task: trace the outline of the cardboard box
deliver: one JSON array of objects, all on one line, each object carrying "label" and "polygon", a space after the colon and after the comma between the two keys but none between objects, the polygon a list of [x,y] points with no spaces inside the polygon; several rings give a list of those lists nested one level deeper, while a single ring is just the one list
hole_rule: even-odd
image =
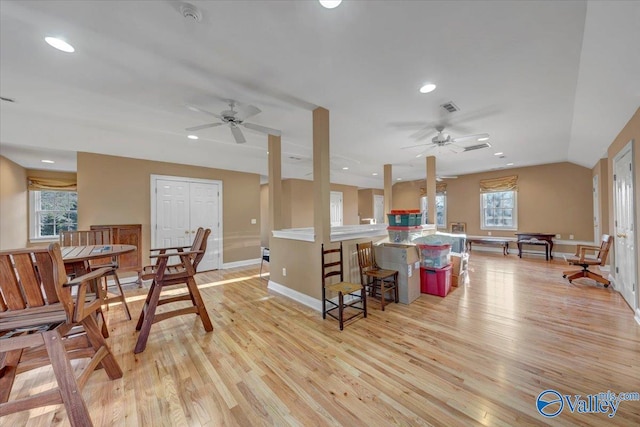
[{"label": "cardboard box", "polygon": [[396,270],[399,272],[398,279],[399,301],[404,304],[408,304],[412,302],[420,296],[420,285],[419,256],[416,246],[399,244],[385,243],[380,245],[375,246],[375,255],[378,266],[384,269]]},{"label": "cardboard box", "polygon": [[451,256],[452,272],[452,286],[457,287],[459,282],[461,285],[464,281],[464,276],[467,272],[468,260],[469,256],[468,253],[453,253],[453,252],[449,255]]}]

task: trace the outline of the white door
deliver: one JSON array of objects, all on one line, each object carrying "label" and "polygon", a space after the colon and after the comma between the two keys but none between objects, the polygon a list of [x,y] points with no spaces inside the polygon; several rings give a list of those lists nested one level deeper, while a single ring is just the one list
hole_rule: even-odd
[{"label": "white door", "polygon": [[373,195],[374,199],[373,204],[374,202],[373,210],[375,222],[377,224],[385,224],[384,209],[384,195]]},{"label": "white door", "polygon": [[343,192],[338,192],[332,191],[330,195],[330,219],[332,227],[337,226],[343,226]]},{"label": "white door", "polygon": [[[220,203],[221,183],[214,181],[152,176],[152,203],[154,198],[151,222],[152,230],[152,248],[191,246],[197,227],[210,228],[211,232],[207,242],[207,249],[203,259],[198,267],[198,272],[220,268],[221,250],[222,241],[220,221]],[[179,259],[169,259],[174,264]]]},{"label": "white door", "polygon": [[636,253],[635,242],[634,211],[635,203],[634,199],[632,149],[631,142],[614,158],[614,221],[615,233],[614,239],[615,255],[615,281],[617,290],[621,293],[629,305],[635,310],[637,306],[636,295],[637,284]]},{"label": "white door", "polygon": [[599,176],[595,175],[593,178],[593,208],[594,230],[594,241],[597,245],[601,240],[600,221],[600,213],[599,190]]},{"label": "white door", "polygon": [[215,183],[190,182],[190,222],[191,226],[192,240],[198,227],[206,228],[212,229],[207,241],[207,249],[204,257],[201,261],[198,267],[198,271],[204,271],[218,269],[220,256],[218,242],[221,240],[218,214],[219,210],[219,185]]}]

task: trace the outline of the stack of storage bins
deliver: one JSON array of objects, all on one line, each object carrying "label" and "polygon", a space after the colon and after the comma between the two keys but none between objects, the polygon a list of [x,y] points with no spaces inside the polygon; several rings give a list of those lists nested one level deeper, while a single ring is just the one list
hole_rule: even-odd
[{"label": "stack of storage bins", "polygon": [[389,226],[387,228],[389,236],[389,241],[392,243],[399,243],[404,244],[411,243],[414,239],[422,236],[423,230],[420,223],[421,219],[420,210],[391,210],[391,213],[387,214],[389,222]]},{"label": "stack of storage bins", "polygon": [[421,285],[421,292],[444,297],[447,295],[451,287],[452,277],[452,267],[450,261],[450,255],[451,245],[447,243],[440,245],[417,243],[419,249],[420,255]]},{"label": "stack of storage bins", "polygon": [[439,245],[449,243],[451,246],[450,260],[452,265],[452,287],[456,287],[460,284],[464,283],[466,275],[469,255],[466,248],[466,234],[454,234],[439,232],[437,232],[433,235],[425,236],[415,240],[414,243],[418,244]]}]

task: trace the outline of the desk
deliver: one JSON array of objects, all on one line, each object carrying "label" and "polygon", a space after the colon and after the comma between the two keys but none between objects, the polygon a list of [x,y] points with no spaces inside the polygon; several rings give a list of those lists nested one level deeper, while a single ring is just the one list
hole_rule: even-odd
[{"label": "desk", "polygon": [[519,251],[518,255],[521,259],[522,255],[522,244],[537,245],[545,245],[545,252],[546,260],[553,259],[552,253],[553,247],[553,238],[556,234],[542,233],[516,233],[518,250]]},{"label": "desk", "polygon": [[88,246],[73,246],[61,247],[62,258],[68,273],[74,273],[76,277],[87,273],[89,269],[88,266],[88,261],[111,257],[116,257],[122,254],[136,251],[138,247],[131,245],[90,245]]}]

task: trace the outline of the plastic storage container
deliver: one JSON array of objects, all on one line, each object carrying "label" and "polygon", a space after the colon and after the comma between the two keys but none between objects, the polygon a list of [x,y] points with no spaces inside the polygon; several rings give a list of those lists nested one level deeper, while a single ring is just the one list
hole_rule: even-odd
[{"label": "plastic storage container", "polygon": [[434,234],[426,236],[420,238],[415,240],[414,243],[418,244],[439,245],[446,244],[450,244],[452,253],[466,253],[466,234],[457,234],[443,233],[438,231]]},{"label": "plastic storage container", "polygon": [[420,271],[421,293],[425,293],[442,297],[444,297],[449,293],[451,286],[451,265],[440,269],[420,267]]},{"label": "plastic storage container", "polygon": [[420,225],[421,217],[419,213],[391,213],[387,214],[390,226],[416,226]]},{"label": "plastic storage container", "polygon": [[421,267],[438,268],[443,268],[450,264],[450,253],[451,245],[447,244],[438,245],[418,244],[417,243],[420,253],[420,263]]},{"label": "plastic storage container", "polygon": [[411,243],[413,239],[417,238],[422,236],[423,230],[422,226],[405,227],[399,226],[389,226],[387,228],[389,236],[389,241],[392,243]]}]

